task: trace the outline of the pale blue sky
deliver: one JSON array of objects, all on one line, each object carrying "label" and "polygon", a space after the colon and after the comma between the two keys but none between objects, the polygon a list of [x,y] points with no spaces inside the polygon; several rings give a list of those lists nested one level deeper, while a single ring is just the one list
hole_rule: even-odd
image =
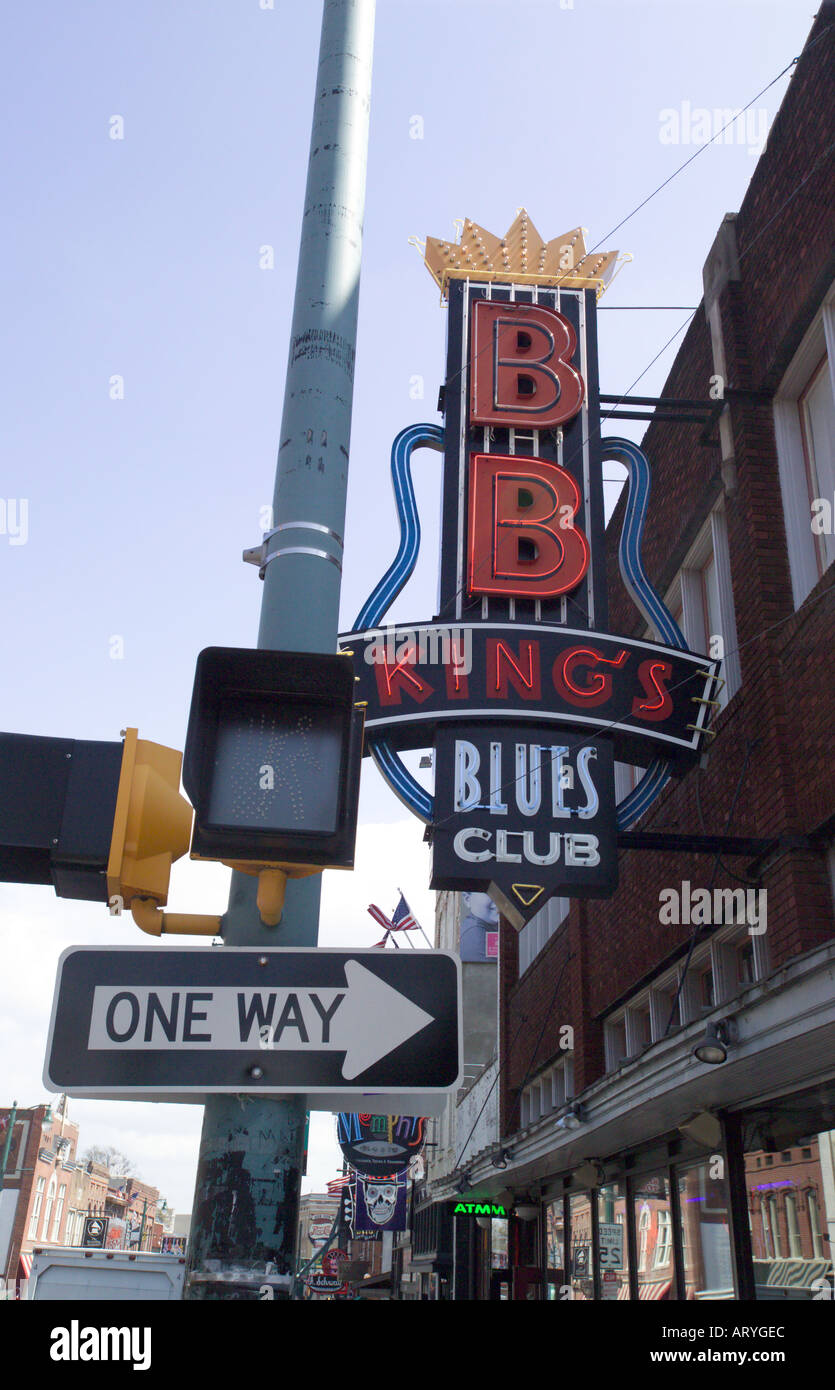
[{"label": "pale blue sky", "polygon": [[[256,637],[261,584],[239,553],[259,540],[259,511],[271,501],[320,27],[321,4],[250,0],[45,0],[6,8],[0,90],[3,196],[0,217],[3,335],[0,399],[4,439],[0,499],[28,500],[27,543],[0,533],[0,587],[3,669],[0,729],[113,740],[128,723],[158,742],[183,745],[196,654],[207,645],[251,645]],[[570,8],[554,0],[379,0],[343,593],[345,629],[397,549],[388,473],[390,440],[410,421],[433,420],[444,358],[445,310],[408,236],[451,235],[453,217],[469,216],[500,234],[523,203],[545,239],[582,222],[596,243],[698,147],[663,142],[664,112],[741,108],[801,50],[815,7],[799,0],[575,0]],[[759,121],[711,147],[608,242],[635,255],[602,304],[698,304],[701,268],[723,215],[738,208],[757,159],[750,140],[771,122],[789,80],[787,75],[758,102]],[[56,900],[48,889],[0,889],[5,941],[17,971],[31,972],[22,1015],[13,975],[4,971],[3,1096],[38,1101],[45,1022],[58,952],[83,940],[138,942],[139,932],[92,907]],[[328,888],[322,938],[333,944],[370,944],[375,934],[358,895],[368,889],[389,910],[401,885],[432,929],[420,831],[366,763],[362,803],[366,849],[350,926]],[[132,1130],[147,1179],[159,1182],[179,1208],[190,1206],[196,1120],[191,1111],[108,1105],[77,1102],[88,1143]],[[601,312],[601,389],[612,394],[630,385],[687,314]],[[416,471],[427,542],[415,578],[393,613],[417,621],[434,611],[438,461],[427,452]],[[224,910],[223,873],[187,865],[175,909]],[[641,381],[640,395],[660,391],[674,348]],[[274,246],[275,269],[259,270],[259,247]],[[124,401],[108,399],[112,375],[124,377]],[[170,1183],[160,1175],[153,1154],[168,1154]],[[110,139],[111,117],[123,117],[124,140]],[[425,399],[409,397],[415,375],[425,378]],[[414,115],[423,120],[423,139],[410,139]]]}]

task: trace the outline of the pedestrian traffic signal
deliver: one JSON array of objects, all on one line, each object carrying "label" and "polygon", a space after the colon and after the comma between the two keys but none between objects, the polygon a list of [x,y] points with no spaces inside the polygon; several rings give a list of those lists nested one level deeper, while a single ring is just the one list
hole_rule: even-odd
[{"label": "pedestrian traffic signal", "polygon": [[64,739],[6,733],[0,734],[0,881],[53,885],[57,896],[107,902],[118,896],[120,909],[136,897],[149,897],[166,904],[171,863],[188,850],[192,813],[187,801],[179,795],[180,752],[138,739],[137,730],[128,729],[123,743]]},{"label": "pedestrian traffic signal", "polygon": [[353,864],[364,715],[355,705],[353,666],[346,656],[244,649],[208,648],[198,657],[183,765],[184,784],[195,809],[191,857],[238,863],[352,868]]}]

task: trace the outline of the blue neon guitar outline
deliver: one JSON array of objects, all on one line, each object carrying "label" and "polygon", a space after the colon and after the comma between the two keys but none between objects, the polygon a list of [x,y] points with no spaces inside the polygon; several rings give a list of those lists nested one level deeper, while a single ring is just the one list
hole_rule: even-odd
[{"label": "blue neon guitar outline", "polygon": [[[689,650],[678,624],[652,585],[643,567],[641,549],[650,491],[650,465],[645,455],[634,442],[618,437],[602,440],[601,462],[617,461],[627,468],[628,492],[618,555],[623,583],[648,625],[655,630],[660,641],[680,650]],[[445,432],[441,426],[425,423],[408,426],[397,435],[391,449],[391,474],[400,529],[400,543],[394,560],[364,604],[351,629],[356,633],[376,628],[413,573],[420,547],[421,529],[411,473],[411,452],[417,447],[428,447],[442,452]],[[435,801],[407,769],[387,737],[369,740],[370,754],[392,790],[419,819],[431,823]],[[624,831],[636,822],[655,801],[671,777],[669,760],[657,757],[646,769],[637,786],[617,805],[617,828]]]}]

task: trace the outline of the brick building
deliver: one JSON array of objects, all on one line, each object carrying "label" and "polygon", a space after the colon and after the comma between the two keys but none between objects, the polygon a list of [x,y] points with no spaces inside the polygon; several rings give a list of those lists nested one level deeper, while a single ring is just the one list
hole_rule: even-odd
[{"label": "brick building", "polygon": [[[510,1222],[514,1296],[606,1298],[781,1298],[830,1296],[835,1226],[835,780],[833,773],[835,586],[835,204],[831,134],[835,120],[835,6],[826,4],[814,24],[741,206],[723,220],[704,266],[704,292],[661,394],[665,400],[718,401],[710,425],[654,418],[641,445],[652,467],[652,491],[643,546],[645,569],[694,650],[723,657],[724,684],[709,751],[698,767],[670,783],[635,828],[679,836],[706,834],[736,839],[721,854],[631,849],[619,854],[619,888],[609,900],[554,900],[518,934],[503,920],[500,939],[498,1117],[493,1137],[432,1188],[435,1202],[461,1191],[512,1200],[528,1217]],[[652,637],[623,586],[616,558],[624,498],[609,523],[609,632]],[[467,1273],[455,1296],[475,1297],[490,1259],[490,1233],[456,1234]],[[640,770],[618,766],[619,797],[633,787]]]},{"label": "brick building", "polygon": [[79,1127],[68,1118],[67,1097],[61,1096],[55,1106],[45,1104],[15,1112],[13,1124],[11,1109],[0,1109],[0,1149],[4,1147],[12,1129],[0,1198],[0,1288],[14,1289],[30,1277],[32,1251],[42,1245],[78,1246],[82,1244],[85,1218],[90,1215],[109,1217],[108,1242],[109,1248],[136,1248],[160,1250],[163,1227],[157,1217],[160,1192],[132,1177],[114,1177],[103,1164],[81,1160],[79,1153]]},{"label": "brick building", "polygon": [[[32,1249],[37,1244],[50,1243],[65,1244],[74,1203],[79,1166],[77,1159],[79,1128],[66,1117],[66,1097],[61,1097],[58,1106],[43,1105],[16,1111],[0,1199],[0,1255],[3,1261],[2,1278],[6,1286],[28,1277]],[[3,1127],[2,1143],[6,1142],[12,1111],[0,1109],[0,1121]]]}]

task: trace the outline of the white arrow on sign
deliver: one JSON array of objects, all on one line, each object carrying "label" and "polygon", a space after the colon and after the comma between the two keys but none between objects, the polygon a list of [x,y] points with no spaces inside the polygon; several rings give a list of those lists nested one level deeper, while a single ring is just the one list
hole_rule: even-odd
[{"label": "white arrow on sign", "polygon": [[433,1017],[356,961],[350,959],[344,966],[348,990],[344,1010],[334,1018],[334,1033],[346,1050],[342,1073],[346,1080],[353,1079],[432,1022]]},{"label": "white arrow on sign", "polygon": [[250,1051],[256,1046],[266,1050],[346,1052],[341,1075],[351,1081],[435,1020],[431,1015],[354,959],[344,962],[346,987],[214,987],[100,985],[95,987],[88,1042],[89,1050],[128,1053],[146,1051]]}]

